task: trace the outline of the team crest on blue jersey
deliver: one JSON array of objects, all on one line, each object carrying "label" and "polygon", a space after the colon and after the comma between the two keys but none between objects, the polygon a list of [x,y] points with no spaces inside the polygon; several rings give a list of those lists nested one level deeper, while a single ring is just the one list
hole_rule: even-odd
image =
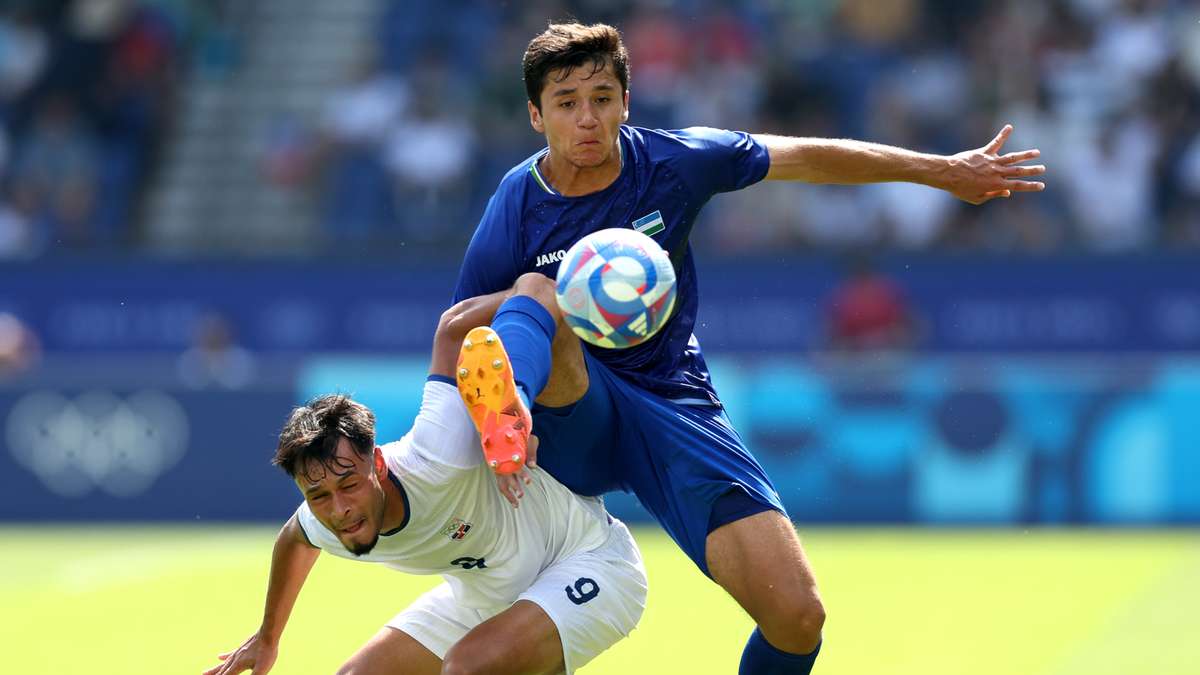
[{"label": "team crest on blue jersey", "polygon": [[453,540],[462,540],[468,533],[473,525],[459,518],[452,518],[446,523],[440,531],[444,535]]},{"label": "team crest on blue jersey", "polygon": [[665,225],[664,220],[660,211],[657,210],[649,214],[641,217],[632,222],[633,229],[648,236],[654,235],[665,230]]}]

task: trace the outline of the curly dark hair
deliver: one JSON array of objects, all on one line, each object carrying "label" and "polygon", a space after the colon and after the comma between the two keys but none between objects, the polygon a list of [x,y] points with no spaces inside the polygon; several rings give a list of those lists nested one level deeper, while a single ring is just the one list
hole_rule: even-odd
[{"label": "curly dark hair", "polygon": [[295,478],[297,470],[315,463],[333,470],[351,468],[340,466],[335,457],[340,438],[346,438],[360,456],[367,457],[373,453],[375,442],[375,417],[371,410],[343,394],[332,394],[316,398],[292,411],[280,434],[272,464],[281,467],[290,477]]}]

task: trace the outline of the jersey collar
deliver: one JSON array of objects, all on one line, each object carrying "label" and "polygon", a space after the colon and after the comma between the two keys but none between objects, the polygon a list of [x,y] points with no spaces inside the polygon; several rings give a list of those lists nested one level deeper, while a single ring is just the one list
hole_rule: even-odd
[{"label": "jersey collar", "polygon": [[561,196],[549,184],[542,176],[538,169],[538,165],[541,159],[549,152],[549,148],[545,148],[535,156],[530,165],[530,173],[535,181],[546,193],[557,196]]},{"label": "jersey collar", "polygon": [[411,518],[411,510],[410,501],[406,492],[399,478],[389,469],[388,473],[388,477],[399,491],[403,500],[405,511],[404,518],[399,526],[386,532],[380,532],[381,536],[390,536],[398,533],[406,527]]}]

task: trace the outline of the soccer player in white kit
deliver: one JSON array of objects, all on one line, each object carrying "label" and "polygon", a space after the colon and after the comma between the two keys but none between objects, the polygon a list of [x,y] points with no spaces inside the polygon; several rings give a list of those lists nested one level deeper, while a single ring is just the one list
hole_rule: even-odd
[{"label": "soccer player in white kit", "polygon": [[277,658],[279,638],[305,580],[321,549],[339,557],[383,564],[413,574],[441,574],[446,580],[396,616],[344,664],[339,673],[571,673],[633,630],[645,607],[646,575],[639,552],[625,525],[608,515],[600,499],[575,495],[540,469],[529,468],[502,493],[480,450],[479,438],[452,378],[462,338],[450,325],[471,326],[483,323],[505,295],[488,296],[464,310],[462,304],[444,316],[435,339],[434,356],[421,407],[412,429],[397,442],[375,446],[373,412],[344,395],[324,396],[294,410],[281,433],[275,461],[293,478],[305,500],[279,533],[274,549],[263,621],[258,631],[204,675],[226,675],[251,670],[256,675],[267,674]]}]

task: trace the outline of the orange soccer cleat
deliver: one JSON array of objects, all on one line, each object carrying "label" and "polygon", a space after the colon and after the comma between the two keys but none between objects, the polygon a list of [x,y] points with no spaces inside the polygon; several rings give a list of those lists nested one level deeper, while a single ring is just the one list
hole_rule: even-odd
[{"label": "orange soccer cleat", "polygon": [[498,474],[511,474],[520,470],[525,463],[527,445],[532,426],[531,414],[521,400],[512,372],[509,359],[497,333],[488,326],[472,328],[463,342],[459,355],[456,380],[460,394],[479,433],[485,458],[491,468]]}]

